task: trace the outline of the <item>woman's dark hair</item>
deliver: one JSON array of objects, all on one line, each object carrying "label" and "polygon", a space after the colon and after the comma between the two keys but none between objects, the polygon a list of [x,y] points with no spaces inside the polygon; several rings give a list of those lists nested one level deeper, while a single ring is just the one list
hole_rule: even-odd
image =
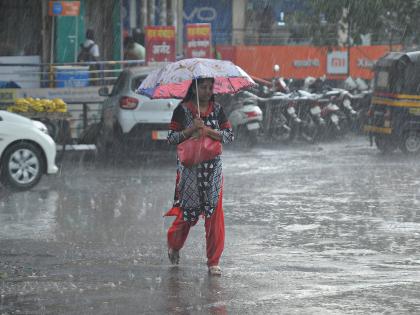
[{"label": "woman's dark hair", "polygon": [[[183,98],[182,103],[185,103],[193,99],[194,95],[195,97],[194,91],[196,84],[196,80],[198,85],[207,80],[211,80],[214,85],[214,78],[209,77],[211,78],[209,78],[203,78],[193,79],[187,92],[186,96]],[[214,101],[214,94],[213,94],[210,100],[213,101]]]}]

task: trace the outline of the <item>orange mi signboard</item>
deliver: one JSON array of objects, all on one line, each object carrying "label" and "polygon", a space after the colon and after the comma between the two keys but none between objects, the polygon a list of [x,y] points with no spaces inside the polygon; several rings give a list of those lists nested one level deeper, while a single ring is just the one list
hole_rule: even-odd
[{"label": "orange mi signboard", "polygon": [[49,1],[49,15],[52,16],[78,16],[80,13],[80,1]]}]

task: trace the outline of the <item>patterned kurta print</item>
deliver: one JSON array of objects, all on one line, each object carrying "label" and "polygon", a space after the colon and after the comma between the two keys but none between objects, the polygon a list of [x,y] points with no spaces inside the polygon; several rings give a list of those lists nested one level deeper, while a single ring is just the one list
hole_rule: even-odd
[{"label": "patterned kurta print", "polygon": [[[222,188],[222,162],[219,155],[216,158],[191,167],[185,167],[178,160],[177,165],[177,181],[175,190],[174,207],[180,207],[183,212],[183,219],[186,221],[197,221],[200,214],[210,217],[213,213],[218,203],[220,192]],[[174,111],[168,136],[169,143],[174,144],[178,144],[185,140],[181,132],[183,130],[193,126],[193,119],[198,116],[196,106],[191,103],[180,103]],[[216,103],[210,103],[208,111],[201,118],[206,126],[218,131],[222,137],[222,143],[228,143],[233,141],[233,134],[231,126],[225,115],[221,105]]]}]

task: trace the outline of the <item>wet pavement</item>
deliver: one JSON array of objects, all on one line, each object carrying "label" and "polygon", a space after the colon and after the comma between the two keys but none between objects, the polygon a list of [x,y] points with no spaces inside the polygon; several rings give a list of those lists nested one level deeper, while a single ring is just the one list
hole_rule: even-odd
[{"label": "wet pavement", "polygon": [[193,228],[181,254],[181,264],[176,267],[170,266],[166,251],[166,231],[172,219],[161,216],[171,206],[175,177],[175,157],[125,160],[123,165],[102,165],[65,158],[58,176],[45,178],[31,192],[9,193],[0,186],[0,314],[367,314],[407,314],[420,312],[420,160],[398,153],[384,157],[361,136],[339,141],[314,145],[297,144],[288,146],[261,145],[252,149],[226,148],[223,155],[225,182],[224,202],[226,230],[226,244],[221,263],[223,274],[220,278],[208,277],[206,266],[203,221]]}]

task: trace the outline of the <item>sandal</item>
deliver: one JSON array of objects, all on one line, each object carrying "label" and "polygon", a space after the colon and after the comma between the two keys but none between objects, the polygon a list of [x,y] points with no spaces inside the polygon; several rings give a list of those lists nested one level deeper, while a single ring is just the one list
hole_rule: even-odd
[{"label": "sandal", "polygon": [[180,258],[179,254],[179,250],[175,250],[171,248],[169,248],[168,251],[168,257],[171,263],[171,264],[175,265],[179,264],[179,258]]},{"label": "sandal", "polygon": [[215,276],[221,276],[222,272],[220,266],[216,265],[212,266],[211,265],[208,269],[210,275]]}]

